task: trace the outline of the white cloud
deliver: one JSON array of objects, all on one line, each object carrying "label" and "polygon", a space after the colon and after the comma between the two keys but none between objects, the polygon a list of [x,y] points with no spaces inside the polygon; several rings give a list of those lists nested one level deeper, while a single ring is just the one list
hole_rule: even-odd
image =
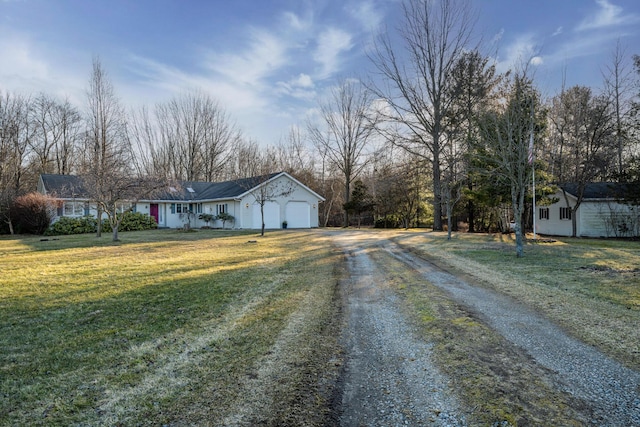
[{"label": "white cloud", "polygon": [[340,61],[340,55],[344,52],[349,50],[353,47],[352,36],[345,31],[335,28],[329,28],[320,34],[317,41],[317,48],[313,56],[314,60],[321,65],[320,77],[325,79],[341,69]]},{"label": "white cloud", "polygon": [[307,74],[301,73],[300,75],[286,82],[281,81],[276,83],[277,88],[276,93],[293,97],[298,99],[310,101],[316,97],[315,85],[311,77]]},{"label": "white cloud", "polygon": [[292,12],[283,12],[283,17],[286,23],[289,27],[295,31],[305,31],[309,29],[312,25],[312,20],[310,15],[305,19],[296,14]]},{"label": "white cloud", "polygon": [[294,85],[305,88],[310,88],[314,87],[314,84],[312,79],[309,75],[302,73],[293,81]]},{"label": "white cloud", "polygon": [[358,21],[364,30],[375,30],[382,25],[384,17],[382,12],[376,9],[373,1],[369,0],[365,0],[347,7],[347,11],[352,15],[352,17]]},{"label": "white cloud", "polygon": [[207,62],[210,69],[237,83],[255,86],[260,85],[266,77],[272,74],[287,63],[287,55],[288,43],[273,34],[261,29],[251,29],[248,48],[237,53],[227,53],[223,54],[211,53]]},{"label": "white cloud", "polygon": [[563,33],[563,27],[561,26],[556,29],[556,31],[552,34],[552,38],[553,37],[557,36]]},{"label": "white cloud", "polygon": [[623,8],[610,3],[609,0],[596,0],[596,2],[599,6],[599,10],[594,14],[585,19],[576,27],[576,31],[592,30],[615,26],[631,24],[639,21],[640,17],[635,14],[624,13]]},{"label": "white cloud", "polygon": [[[239,111],[249,108],[259,108],[268,104],[266,100],[262,99],[255,90],[250,87],[244,87],[225,80],[202,74],[187,73],[179,69],[148,59],[132,55],[131,60],[134,66],[133,71],[144,78],[143,84],[153,89],[150,94],[142,95],[132,88],[126,92],[131,94],[136,93],[135,97],[144,105],[151,101],[157,102],[162,100],[156,99],[152,100],[144,98],[157,96],[157,89],[161,90],[166,96],[166,100],[171,96],[187,90],[201,89],[206,91],[231,111]],[[133,86],[140,86],[139,82]]]},{"label": "white cloud", "polygon": [[2,34],[0,37],[0,49],[2,60],[2,65],[0,68],[0,82],[8,82],[6,81],[20,82],[19,86],[37,83],[49,80],[50,73],[48,64],[41,59],[37,59],[30,41],[25,37],[15,34]]},{"label": "white cloud", "polygon": [[503,51],[505,55],[499,55],[497,63],[497,70],[500,72],[504,72],[516,66],[526,64],[533,61],[534,58],[540,58],[536,55],[538,50],[536,41],[532,34],[522,34],[515,39],[511,44],[507,45]]},{"label": "white cloud", "polygon": [[82,65],[75,62],[77,55],[71,54],[64,48],[57,49],[54,54],[36,43],[30,36],[20,32],[0,27],[0,56],[2,63],[0,67],[0,90],[15,92],[27,95],[42,92],[61,98],[67,98],[76,105],[82,105],[85,95],[84,91],[88,79],[90,68],[90,61],[86,62],[87,68],[83,70]]},{"label": "white cloud", "polygon": [[539,56],[535,56],[531,58],[530,63],[531,65],[538,66],[543,64],[544,62],[544,61],[543,57]]}]

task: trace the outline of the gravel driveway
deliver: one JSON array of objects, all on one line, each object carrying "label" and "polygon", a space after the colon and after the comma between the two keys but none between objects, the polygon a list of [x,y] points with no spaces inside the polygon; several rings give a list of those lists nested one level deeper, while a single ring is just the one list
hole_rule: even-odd
[{"label": "gravel driveway", "polygon": [[585,402],[592,425],[607,426],[640,426],[640,374],[622,366],[591,347],[568,336],[561,329],[531,310],[506,296],[465,282],[410,253],[391,241],[359,232],[332,233],[335,241],[348,256],[350,279],[344,284],[347,324],[344,334],[345,362],[340,422],[344,426],[389,426],[416,425],[453,426],[466,425],[464,412],[446,378],[432,362],[432,351],[429,344],[420,340],[400,311],[398,297],[387,287],[375,264],[367,254],[367,250],[383,250],[420,273],[425,280],[446,291],[451,298],[478,316],[484,323],[503,336],[507,341],[528,353],[535,362],[551,371],[558,388]]},{"label": "gravel driveway", "polygon": [[359,233],[341,233],[336,236],[336,241],[348,256],[349,279],[344,285],[346,305],[345,311],[347,326],[344,332],[345,360],[340,421],[340,426],[459,426],[466,425],[458,409],[458,404],[444,377],[431,361],[431,350],[429,344],[419,340],[400,312],[397,299],[390,289],[386,289],[377,268],[367,254]]}]

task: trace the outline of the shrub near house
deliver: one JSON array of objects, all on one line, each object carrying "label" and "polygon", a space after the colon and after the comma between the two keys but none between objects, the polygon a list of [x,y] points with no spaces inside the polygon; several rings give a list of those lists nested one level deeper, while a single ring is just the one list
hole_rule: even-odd
[{"label": "shrub near house", "polygon": [[9,215],[14,229],[13,231],[17,233],[34,234],[42,234],[46,231],[55,215],[57,199],[38,193],[30,193],[25,195],[17,197],[10,206]]},{"label": "shrub near house", "polygon": [[[92,233],[96,232],[97,224],[95,217],[91,216],[86,216],[82,217],[62,217],[48,228],[45,235],[66,235]],[[144,214],[131,212],[126,212],[119,228],[120,231],[143,231],[158,228],[154,218]],[[111,232],[109,220],[103,220],[102,225],[102,230],[106,232]]]}]

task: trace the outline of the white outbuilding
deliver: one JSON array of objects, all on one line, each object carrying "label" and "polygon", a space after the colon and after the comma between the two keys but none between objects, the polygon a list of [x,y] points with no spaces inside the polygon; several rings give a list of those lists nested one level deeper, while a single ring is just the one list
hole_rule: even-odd
[{"label": "white outbuilding", "polygon": [[601,182],[585,184],[582,188],[576,184],[561,185],[553,197],[558,201],[548,206],[538,206],[536,214],[537,225],[536,230],[539,234],[555,236],[572,236],[572,218],[579,195],[582,191],[582,200],[575,214],[576,226],[576,237],[631,237],[640,235],[640,207],[624,201],[625,184]]}]

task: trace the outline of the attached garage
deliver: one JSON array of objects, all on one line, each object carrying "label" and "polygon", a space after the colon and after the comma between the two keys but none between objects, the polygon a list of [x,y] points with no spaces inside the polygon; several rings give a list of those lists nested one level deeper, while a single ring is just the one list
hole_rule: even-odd
[{"label": "attached garage", "polygon": [[309,203],[304,201],[289,201],[286,206],[285,215],[285,219],[287,222],[289,228],[311,228],[310,208]]},{"label": "attached garage", "polygon": [[[280,207],[279,203],[267,201],[264,205],[263,212],[264,210],[264,220],[266,229],[276,229],[281,228],[280,213]],[[262,225],[262,220],[261,213],[260,204],[256,203],[253,206],[252,229],[261,229]]]}]

